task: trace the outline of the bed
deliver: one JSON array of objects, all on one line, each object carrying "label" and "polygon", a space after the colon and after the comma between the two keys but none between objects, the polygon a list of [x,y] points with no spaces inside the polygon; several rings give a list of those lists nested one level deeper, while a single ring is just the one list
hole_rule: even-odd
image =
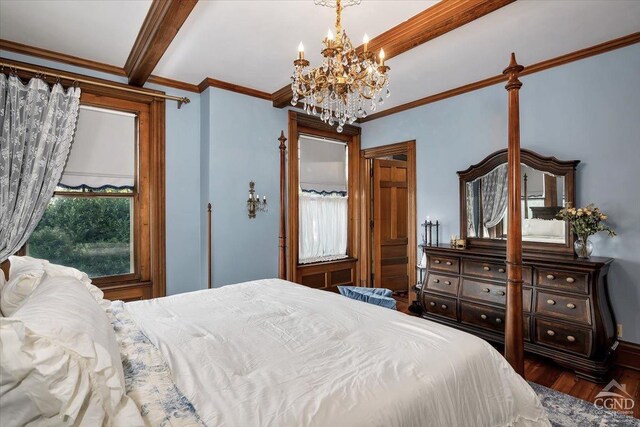
[{"label": "bed", "polygon": [[[126,419],[126,425],[221,426],[516,426],[549,425],[545,413],[534,391],[487,342],[466,333],[395,311],[277,279],[260,280],[157,299],[126,303],[105,301],[81,273],[71,269],[46,267],[47,274],[41,276],[21,303],[16,300],[11,316],[2,318],[2,338],[3,356],[3,382],[0,417],[4,426],[18,425],[10,421],[30,417],[17,407],[19,386],[6,386],[16,374],[12,361],[26,347],[10,349],[16,331],[30,328],[39,333],[64,329],[74,338],[73,325],[61,325],[70,317],[86,336],[100,324],[100,312],[104,312],[117,343],[126,391],[110,406],[128,409],[113,419]],[[64,410],[70,425],[87,425],[83,412]],[[47,318],[29,322],[28,312],[47,313]],[[82,406],[74,391],[66,408]],[[117,374],[107,378],[113,398]],[[57,414],[49,414],[46,425],[66,425],[54,422]],[[141,417],[137,421],[130,408],[137,407]],[[12,285],[4,285],[2,295],[5,299]],[[86,310],[92,311],[90,322],[82,318]],[[92,418],[103,416],[95,407]],[[19,320],[25,323],[22,329],[14,327]],[[48,319],[61,318],[59,325]],[[15,385],[30,382],[16,379]]]}]

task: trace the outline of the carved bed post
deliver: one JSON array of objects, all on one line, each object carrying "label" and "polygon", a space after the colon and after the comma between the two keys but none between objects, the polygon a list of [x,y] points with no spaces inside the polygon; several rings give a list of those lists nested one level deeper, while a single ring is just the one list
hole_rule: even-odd
[{"label": "carved bed post", "polygon": [[211,289],[212,287],[212,204],[208,203],[207,209],[208,219],[208,288]]},{"label": "carved bed post", "polygon": [[286,279],[287,275],[286,269],[287,264],[286,257],[286,143],[287,139],[284,135],[283,131],[278,139],[280,143],[279,147],[280,153],[280,219],[279,244],[278,277],[281,279]]},{"label": "carved bed post", "polygon": [[515,54],[512,52],[510,64],[503,72],[508,78],[506,86],[509,102],[508,137],[508,214],[507,253],[506,261],[507,269],[507,285],[505,339],[505,357],[516,372],[522,376],[524,375],[523,313],[522,294],[522,240],[520,158],[519,96],[519,90],[523,84],[518,80],[518,75],[525,68],[516,62]]}]

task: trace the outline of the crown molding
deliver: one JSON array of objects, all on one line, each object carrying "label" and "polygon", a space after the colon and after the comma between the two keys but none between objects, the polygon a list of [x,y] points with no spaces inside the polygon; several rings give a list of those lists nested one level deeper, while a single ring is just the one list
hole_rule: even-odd
[{"label": "crown molding", "polygon": [[124,66],[130,84],[136,86],[143,86],[162,57],[178,32],[196,5],[198,0],[156,0],[153,1]]},{"label": "crown molding", "polygon": [[120,76],[126,76],[124,68],[96,61],[86,59],[50,50],[27,45],[12,41],[0,39],[0,49],[26,55],[54,61],[93,70]]},{"label": "crown molding", "polygon": [[163,77],[152,75],[147,79],[147,83],[151,83],[155,84],[187,91],[196,93],[200,93],[199,87],[197,85],[181,81]]},{"label": "crown molding", "polygon": [[213,78],[207,77],[198,85],[199,92],[203,92],[205,90],[209,87],[213,87],[238,93],[258,98],[268,100],[273,99],[270,93],[247,87],[219,80]]},{"label": "crown molding", "polygon": [[[603,43],[533,64],[525,67],[524,71],[519,75],[522,76],[532,74],[565,64],[601,54],[640,42],[640,31],[632,34]],[[372,114],[363,119],[357,120],[362,123],[367,122],[414,108],[439,101],[473,91],[497,84],[507,80],[505,75],[501,74],[478,81],[400,105]]]},{"label": "crown molding", "polygon": [[[86,59],[58,52],[19,43],[7,40],[0,39],[0,50],[4,50],[11,51],[16,53],[58,62],[119,76],[126,77],[125,68]],[[181,81],[153,75],[151,75],[147,81],[156,84],[196,93],[200,92],[197,85]]]},{"label": "crown molding", "polygon": [[[420,45],[471,22],[511,3],[516,0],[469,0],[465,1],[453,0],[443,0],[417,14],[400,24],[371,39],[367,46],[370,51],[377,51],[382,47],[385,51],[385,58],[388,60]],[[287,85],[272,94],[273,107],[282,108],[288,105],[292,98],[292,91],[290,85]],[[356,48],[359,53],[363,52],[363,45]]]}]

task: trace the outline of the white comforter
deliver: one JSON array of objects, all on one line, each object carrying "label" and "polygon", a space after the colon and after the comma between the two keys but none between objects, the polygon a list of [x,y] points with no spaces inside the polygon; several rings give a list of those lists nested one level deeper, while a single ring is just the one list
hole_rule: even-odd
[{"label": "white comforter", "polygon": [[158,299],[125,304],[130,314],[167,360],[177,386],[192,403],[202,419],[209,426],[247,427],[260,426],[319,426],[336,427],[359,426],[455,426],[460,427],[549,425],[546,415],[534,391],[510,367],[499,353],[481,339],[439,324],[347,298],[337,294],[312,289],[272,278]]}]

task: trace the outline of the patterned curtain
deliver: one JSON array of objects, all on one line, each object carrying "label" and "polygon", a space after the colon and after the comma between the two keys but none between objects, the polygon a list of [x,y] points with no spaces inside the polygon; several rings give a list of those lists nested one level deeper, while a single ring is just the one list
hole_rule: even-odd
[{"label": "patterned curtain", "polygon": [[70,88],[66,91],[58,82],[50,88],[42,79],[34,78],[25,86],[15,74],[8,77],[0,73],[0,262],[5,260],[25,244],[40,220],[61,177],[70,149],[76,125],[80,94],[80,88]]},{"label": "patterned curtain", "polygon": [[483,220],[484,226],[488,229],[492,228],[502,221],[506,213],[508,193],[507,170],[507,164],[501,164],[482,178],[482,202]]}]

